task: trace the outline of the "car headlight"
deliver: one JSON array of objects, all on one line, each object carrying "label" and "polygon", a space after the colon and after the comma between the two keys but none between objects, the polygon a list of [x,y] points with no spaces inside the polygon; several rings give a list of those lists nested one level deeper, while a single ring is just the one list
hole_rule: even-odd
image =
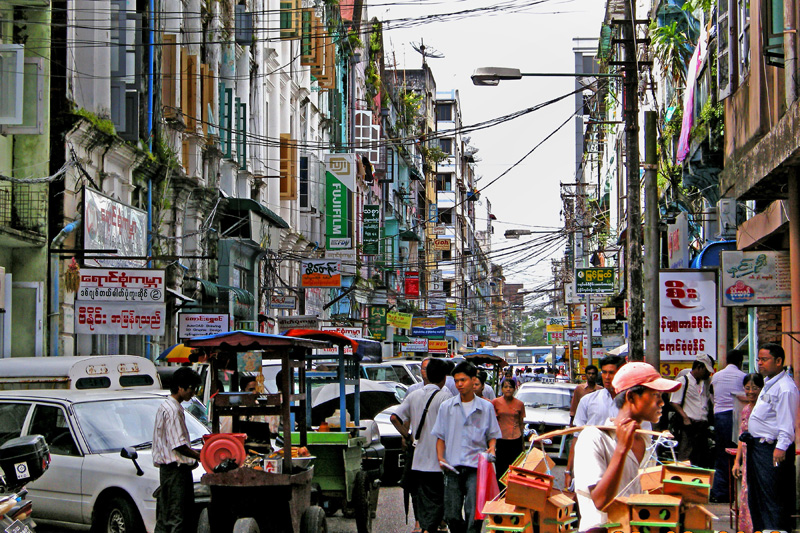
[{"label": "car headlight", "polygon": [[367,431],[369,438],[369,443],[371,444],[380,443],[380,432],[378,424],[374,420],[369,423]]}]

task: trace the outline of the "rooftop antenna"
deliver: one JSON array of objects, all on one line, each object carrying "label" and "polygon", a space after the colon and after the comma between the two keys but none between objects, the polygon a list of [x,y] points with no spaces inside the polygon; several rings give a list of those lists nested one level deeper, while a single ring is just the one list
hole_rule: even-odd
[{"label": "rooftop antenna", "polygon": [[419,44],[412,42],[411,45],[413,49],[422,55],[422,59],[423,65],[426,65],[426,57],[435,58],[445,58],[444,54],[432,47],[424,45],[424,41],[422,38]]}]

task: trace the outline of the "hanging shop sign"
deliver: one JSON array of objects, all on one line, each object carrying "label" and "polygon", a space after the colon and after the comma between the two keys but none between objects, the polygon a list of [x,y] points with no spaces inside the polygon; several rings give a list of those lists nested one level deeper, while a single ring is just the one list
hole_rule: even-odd
[{"label": "hanging shop sign", "polygon": [[85,302],[75,301],[75,332],[81,334],[134,335],[163,335],[165,331],[164,322],[166,312],[164,304],[155,303],[101,302]]},{"label": "hanging shop sign", "polygon": [[791,305],[790,261],[788,252],[776,251],[722,251],[722,256],[720,278],[722,306],[730,306]]},{"label": "hanging shop sign", "polygon": [[356,191],[355,182],[357,167],[355,158],[355,154],[337,153],[335,154],[326,154],[324,159],[326,172],[334,177],[351,192]]},{"label": "hanging shop sign", "polygon": [[165,283],[165,270],[129,269],[112,269],[82,268],[80,272],[80,282],[77,299],[84,302],[89,301],[152,302],[164,303]]},{"label": "hanging shop sign", "polygon": [[[335,326],[323,326],[320,330],[325,331],[338,333],[352,339],[362,338],[362,332],[361,328],[334,327]],[[330,348],[318,349],[317,354],[327,354],[336,355],[340,352],[338,346],[334,346]],[[344,353],[348,355],[353,355],[352,346],[346,345],[344,348]]]},{"label": "hanging shop sign", "polygon": [[326,172],[326,249],[330,250],[341,249],[348,249],[353,247],[352,236],[352,223],[350,215],[352,204],[352,193],[355,189],[356,162],[355,164],[354,154],[327,154],[325,158]]},{"label": "hanging shop sign", "polygon": [[564,344],[565,340],[563,330],[561,331],[546,331],[546,343],[549,345],[559,345]]},{"label": "hanging shop sign", "polygon": [[446,232],[446,228],[445,226],[437,225],[432,228],[431,233],[434,235],[444,235]]},{"label": "hanging shop sign", "polygon": [[229,314],[186,313],[178,313],[179,325],[179,338],[189,338],[229,332]]},{"label": "hanging shop sign", "polygon": [[412,329],[411,334],[415,336],[434,337],[443,337],[445,334],[445,316],[439,317],[414,317],[412,321]]},{"label": "hanging shop sign", "polygon": [[671,269],[689,268],[689,255],[688,218],[685,212],[681,212],[676,216],[675,223],[667,225],[668,263]]},{"label": "hanging shop sign", "polygon": [[383,306],[372,306],[369,310],[368,324],[371,336],[373,339],[381,341],[386,340],[387,308]]},{"label": "hanging shop sign", "polygon": [[451,251],[451,239],[447,239],[443,238],[444,239],[434,239],[433,242],[435,251]]},{"label": "hanging shop sign", "polygon": [[698,270],[663,270],[659,273],[660,297],[660,356],[662,361],[690,359],[701,353],[712,353],[716,350],[717,308],[717,286],[716,271]]},{"label": "hanging shop sign", "polygon": [[615,272],[615,268],[611,267],[595,267],[593,268],[580,268],[576,269],[575,280],[575,289],[577,294],[610,294],[614,292]]},{"label": "hanging shop sign", "polygon": [[409,338],[409,341],[400,343],[400,351],[405,352],[429,352],[429,340],[425,338]]},{"label": "hanging shop sign", "polygon": [[333,260],[301,260],[301,287],[341,287],[341,262]]},{"label": "hanging shop sign", "polygon": [[273,309],[296,309],[297,305],[297,297],[293,296],[288,296],[272,295],[269,300],[269,307]]},{"label": "hanging shop sign", "polygon": [[447,340],[439,340],[430,339],[428,342],[428,353],[435,355],[446,355],[448,352],[448,344]]},{"label": "hanging shop sign", "polygon": [[278,331],[283,332],[289,329],[319,329],[319,320],[317,315],[295,315],[293,316],[277,317]]},{"label": "hanging shop sign", "polygon": [[572,304],[579,305],[587,302],[594,303],[603,303],[608,297],[602,294],[580,294],[576,293],[575,285],[575,281],[573,281],[564,283],[564,298],[565,304]]},{"label": "hanging shop sign", "polygon": [[419,298],[419,272],[412,272],[410,271],[405,273],[404,293],[406,298],[412,298],[414,299]]},{"label": "hanging shop sign", "polygon": [[564,342],[582,342],[585,331],[580,329],[565,329],[562,333]]},{"label": "hanging shop sign", "polygon": [[363,248],[363,255],[370,256],[379,254],[380,246],[380,207],[377,205],[364,205],[363,210],[363,240],[362,244]]},{"label": "hanging shop sign", "polygon": [[412,325],[413,313],[403,313],[396,311],[390,311],[386,315],[387,324],[391,325],[397,328],[407,329],[411,329]]},{"label": "hanging shop sign", "polygon": [[[84,250],[117,250],[117,254],[103,254],[104,258],[94,260],[99,266],[116,268],[123,267],[146,267],[146,245],[147,213],[107,197],[91,189],[84,188]],[[142,260],[122,259],[114,259],[114,255],[134,257],[142,257]]]}]

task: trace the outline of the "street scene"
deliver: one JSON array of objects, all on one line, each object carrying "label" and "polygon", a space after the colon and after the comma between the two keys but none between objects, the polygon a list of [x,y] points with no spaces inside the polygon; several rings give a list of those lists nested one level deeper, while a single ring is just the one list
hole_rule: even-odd
[{"label": "street scene", "polygon": [[374,2],[347,0],[0,0],[0,533],[319,533],[573,533],[727,532],[800,531],[796,434],[800,428],[800,45],[797,34],[800,0],[469,0]]}]

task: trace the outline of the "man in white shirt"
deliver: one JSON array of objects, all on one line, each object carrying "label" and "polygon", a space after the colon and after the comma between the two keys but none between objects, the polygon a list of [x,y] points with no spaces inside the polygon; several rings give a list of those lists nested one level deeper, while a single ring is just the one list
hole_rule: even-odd
[{"label": "man in white shirt", "polygon": [[[404,401],[391,416],[390,420],[404,438],[405,446],[415,446],[411,469],[414,479],[411,485],[415,516],[422,531],[435,532],[442,521],[444,513],[444,478],[438,460],[436,448],[436,438],[431,433],[437,418],[439,408],[443,402],[452,397],[449,391],[445,386],[447,365],[442,359],[426,360],[428,384],[406,396]],[[425,422],[419,426],[424,412]],[[414,437],[418,432],[419,438],[415,441]],[[409,423],[412,430],[407,430]]]},{"label": "man in white shirt", "polygon": [[406,394],[406,398],[413,392],[424,387],[430,383],[427,376],[427,366],[432,358],[428,357],[422,360],[420,367],[423,382],[418,382],[408,387]]},{"label": "man in white shirt", "polygon": [[707,468],[711,465],[708,441],[709,434],[708,407],[710,396],[708,381],[714,370],[714,362],[708,354],[698,354],[693,363],[691,371],[677,380],[681,385],[680,389],[672,394],[670,401],[677,417],[674,433],[678,444],[676,451],[676,458],[680,461],[689,460],[692,465]]},{"label": "man in white shirt", "polygon": [[795,461],[795,425],[800,399],[797,387],[785,367],[785,352],[779,344],[769,343],[761,345],[758,354],[758,369],[766,381],[750,416],[747,433],[742,436],[747,445],[747,467],[748,501],[754,531],[781,530],[792,530],[794,525],[793,514],[796,506]]},{"label": "man in white shirt", "polygon": [[608,521],[606,513],[601,512],[617,497],[643,492],[638,477],[639,468],[648,464],[646,451],[650,439],[635,433],[644,422],[657,423],[664,402],[661,393],[674,391],[680,386],[677,382],[665,379],[649,364],[641,362],[631,362],[621,367],[614,377],[613,386],[617,395],[615,399],[619,410],[614,421],[607,421],[615,426],[616,431],[605,431],[593,426],[583,430],[575,448],[575,489],[581,514],[579,532],[595,531]]},{"label": "man in white shirt", "polygon": [[711,393],[713,398],[714,412],[715,450],[715,475],[710,497],[713,502],[725,503],[729,501],[730,456],[724,449],[736,447],[733,441],[733,418],[734,396],[744,395],[743,380],[746,374],[740,370],[745,352],[738,350],[731,350],[727,355],[725,368],[715,373],[711,379]]}]

